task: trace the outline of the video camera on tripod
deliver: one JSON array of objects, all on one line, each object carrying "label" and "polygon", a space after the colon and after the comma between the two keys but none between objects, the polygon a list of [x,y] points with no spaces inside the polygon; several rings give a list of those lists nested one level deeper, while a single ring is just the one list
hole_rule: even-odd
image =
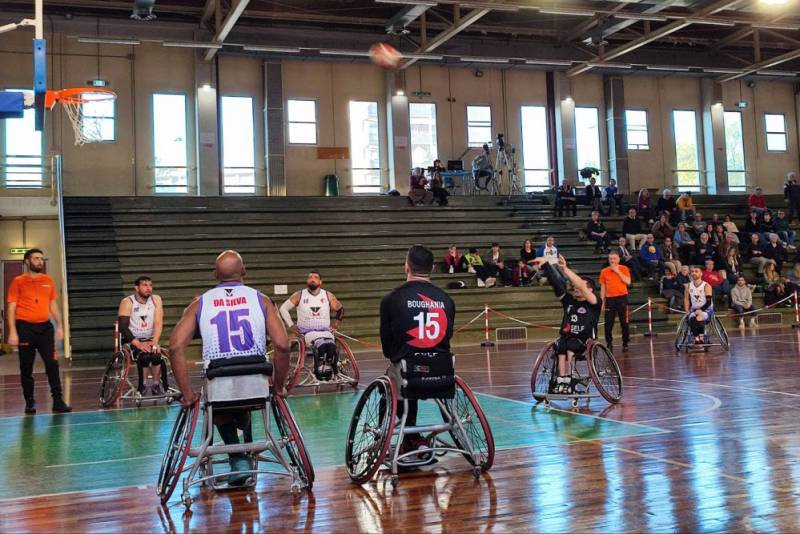
[{"label": "video camera on tripod", "polygon": [[521,189],[519,181],[517,165],[515,160],[516,148],[512,145],[508,145],[508,151],[505,138],[503,133],[497,133],[496,142],[497,151],[495,164],[496,182],[500,189],[505,189],[507,184],[509,193],[509,197],[514,194],[521,194]]}]

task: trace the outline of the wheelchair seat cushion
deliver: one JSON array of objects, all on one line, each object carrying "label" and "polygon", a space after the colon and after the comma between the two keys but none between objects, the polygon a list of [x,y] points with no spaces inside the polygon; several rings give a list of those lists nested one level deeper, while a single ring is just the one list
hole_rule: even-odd
[{"label": "wheelchair seat cushion", "polygon": [[244,357],[239,357],[223,359],[216,359],[210,361],[205,373],[208,380],[213,380],[214,378],[226,376],[237,376],[261,374],[271,376],[273,371],[273,365],[263,356],[248,356]]},{"label": "wheelchair seat cushion", "polygon": [[405,358],[405,370],[402,374],[403,382],[401,388],[401,395],[408,399],[450,399],[455,397],[455,374],[452,355],[448,353],[418,353],[413,356]]}]

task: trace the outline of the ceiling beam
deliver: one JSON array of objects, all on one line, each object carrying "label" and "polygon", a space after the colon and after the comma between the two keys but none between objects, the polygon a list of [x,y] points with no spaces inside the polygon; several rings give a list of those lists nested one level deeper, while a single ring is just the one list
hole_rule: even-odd
[{"label": "ceiling beam", "polygon": [[719,83],[723,83],[731,81],[778,65],[795,59],[800,57],[800,49],[796,49],[772,58],[758,62],[752,64],[742,68],[742,72],[736,74],[724,75],[715,80]]},{"label": "ceiling beam", "polygon": [[[220,27],[217,28],[217,33],[214,38],[213,42],[221,44],[223,43],[245,10],[250,0],[236,0],[231,9],[225,18]],[[205,61],[210,61],[215,55],[218,49],[210,49],[206,52]]]},{"label": "ceiling beam", "polygon": [[[431,52],[452,38],[456,35],[476,22],[492,10],[481,8],[479,9],[474,9],[465,15],[458,16],[452,25],[435,36],[417,49],[416,53],[427,53]],[[404,69],[414,64],[418,59],[408,58],[399,68]]]},{"label": "ceiling beam", "polygon": [[743,0],[718,0],[703,8],[690,14],[685,18],[681,20],[676,20],[626,44],[622,45],[604,53],[602,57],[599,56],[592,60],[572,68],[567,71],[567,76],[575,76],[585,72],[608,61],[615,59],[661,38],[667,36],[692,24],[691,19],[695,19],[712,15],[720,11],[740,3]]},{"label": "ceiling beam", "polygon": [[388,33],[392,33],[396,34],[401,32],[415,20],[424,14],[431,6],[427,5],[408,5],[401,8],[401,10],[389,19],[386,24],[385,29]]},{"label": "ceiling beam", "polygon": [[207,24],[211,19],[214,14],[218,4],[218,0],[206,0],[202,10],[200,24],[201,27],[206,27]]}]

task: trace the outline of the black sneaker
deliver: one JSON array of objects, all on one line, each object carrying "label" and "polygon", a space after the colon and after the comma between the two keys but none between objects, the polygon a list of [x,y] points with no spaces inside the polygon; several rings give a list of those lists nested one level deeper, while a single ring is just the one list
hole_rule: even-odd
[{"label": "black sneaker", "polygon": [[628,352],[628,346],[626,345],[622,345],[622,352],[624,353]]},{"label": "black sneaker", "polygon": [[72,407],[68,406],[62,399],[58,399],[54,401],[52,411],[55,413],[68,413],[72,412]]},{"label": "black sneaker", "polygon": [[24,411],[25,414],[30,415],[36,414],[36,405],[35,401],[26,401],[26,403]]}]

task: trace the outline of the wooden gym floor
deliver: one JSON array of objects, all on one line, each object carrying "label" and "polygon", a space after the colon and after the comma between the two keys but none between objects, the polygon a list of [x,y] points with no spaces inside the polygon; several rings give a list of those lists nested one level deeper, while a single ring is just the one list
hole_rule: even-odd
[{"label": "wooden gym floor", "polygon": [[[800,435],[796,412],[800,405],[800,331],[785,329],[739,331],[730,327],[731,351],[675,355],[671,335],[636,339],[627,355],[619,354],[626,387],[622,404],[610,406],[600,399],[574,413],[566,403],[549,409],[533,404],[529,386],[532,361],[542,342],[484,350],[477,347],[458,348],[457,371],[474,388],[492,426],[498,450],[493,469],[476,482],[463,458],[450,455],[428,470],[404,474],[394,492],[385,475],[362,487],[351,485],[343,467],[344,436],[356,395],[350,392],[289,398],[318,473],[313,493],[292,498],[285,478],[261,479],[257,491],[217,493],[197,490],[191,514],[186,515],[176,493],[167,508],[160,507],[154,488],[160,457],[177,408],[149,407],[99,411],[96,398],[101,369],[64,369],[64,385],[75,414],[50,416],[46,378],[36,375],[40,415],[23,417],[18,375],[0,376],[0,503],[0,531],[148,532],[297,530],[326,532],[517,531],[796,531],[800,522]],[[386,369],[385,361],[376,353],[361,353],[359,359],[363,385]]]}]

